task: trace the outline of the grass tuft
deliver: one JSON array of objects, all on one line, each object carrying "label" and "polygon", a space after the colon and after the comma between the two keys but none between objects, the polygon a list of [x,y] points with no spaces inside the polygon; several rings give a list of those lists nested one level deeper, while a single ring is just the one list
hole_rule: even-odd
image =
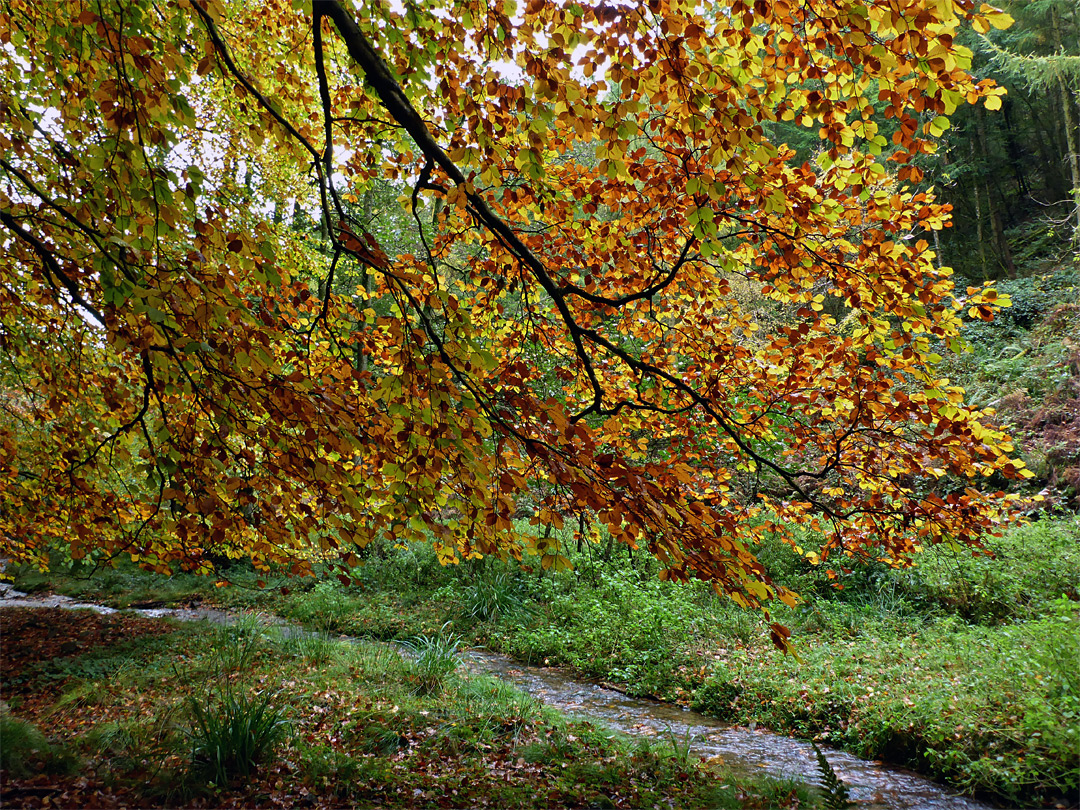
[{"label": "grass tuft", "polygon": [[285,722],[279,710],[274,706],[275,696],[268,692],[257,694],[236,693],[231,686],[218,695],[211,694],[202,698],[190,697],[188,703],[191,725],[188,734],[192,747],[192,765],[195,774],[204,776],[215,785],[223,787],[234,777],[247,777],[255,765],[268,755],[283,738],[285,730]]},{"label": "grass tuft", "polygon": [[439,633],[431,635],[420,635],[403,643],[411,656],[417,694],[426,695],[438,694],[442,690],[447,678],[457,669],[461,662],[459,647],[462,640],[460,635],[448,632],[449,623],[445,623]]}]

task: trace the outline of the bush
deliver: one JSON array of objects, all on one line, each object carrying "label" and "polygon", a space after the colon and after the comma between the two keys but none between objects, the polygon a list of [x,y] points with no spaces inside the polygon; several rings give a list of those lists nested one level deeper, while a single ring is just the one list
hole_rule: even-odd
[{"label": "bush", "polygon": [[717,624],[712,596],[702,605],[702,591],[694,586],[643,579],[636,570],[595,570],[596,585],[578,585],[572,574],[560,582],[544,581],[544,593],[538,600],[546,605],[546,619],[526,627],[500,630],[497,646],[528,661],[569,664],[587,675],[625,682],[633,693],[671,696],[682,684],[681,667],[688,667],[691,661],[690,647],[699,643],[706,647],[714,641]]},{"label": "bush", "polygon": [[[964,791],[991,794],[1013,804],[1022,798],[1050,801],[1061,795],[1074,795],[1080,784],[1080,723],[1080,670],[1076,665],[1076,644],[1080,623],[1076,603],[1061,598],[1039,619],[993,627],[968,626],[956,615],[928,623],[913,633],[864,613],[858,636],[819,639],[801,648],[802,661],[772,657],[759,650],[734,650],[718,661],[694,695],[694,707],[724,720],[741,723],[757,722],[776,731],[806,737],[819,736],[864,758],[885,759],[947,780]],[[852,606],[819,602],[818,611],[826,622]]]},{"label": "bush", "polygon": [[370,587],[403,589],[411,593],[418,593],[444,585],[457,576],[457,571],[441,564],[432,544],[423,542],[413,542],[406,546],[394,544],[384,539],[375,539],[358,554],[363,561],[363,565],[353,570],[353,577]]},{"label": "bush", "polygon": [[932,547],[918,557],[916,571],[927,596],[949,611],[975,622],[989,624],[1035,615],[1063,596],[1073,600],[1080,599],[1080,515],[1059,519],[1046,519],[1013,529],[1001,538],[991,538],[986,545],[996,556],[974,556],[966,550],[954,552],[944,546]]},{"label": "bush", "polygon": [[318,583],[308,592],[292,592],[277,604],[279,614],[312,629],[380,639],[404,639],[422,633],[444,621],[447,616],[441,606],[425,603],[416,608],[424,597],[419,591],[413,590],[407,582],[400,582],[384,591],[367,590],[362,593],[351,587],[343,587],[333,580],[325,580]]},{"label": "bush", "polygon": [[701,686],[694,692],[692,706],[694,710],[723,721],[733,721],[738,719],[738,713],[735,707],[735,703],[742,691],[741,687],[733,681],[727,670],[723,668],[716,668],[709,676]]}]

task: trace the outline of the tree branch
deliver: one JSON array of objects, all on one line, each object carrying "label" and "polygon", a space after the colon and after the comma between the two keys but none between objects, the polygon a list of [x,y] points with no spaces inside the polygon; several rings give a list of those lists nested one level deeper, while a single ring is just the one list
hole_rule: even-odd
[{"label": "tree branch", "polygon": [[62,284],[76,305],[88,313],[104,328],[105,320],[99,311],[88,301],[83,297],[76,282],[65,273],[48,246],[28,231],[21,227],[12,215],[7,212],[0,212],[0,221],[19,238],[31,246],[40,259],[47,274]]},{"label": "tree branch", "polygon": [[529,270],[552,299],[570,333],[577,354],[584,366],[594,392],[592,405],[574,416],[575,422],[590,413],[606,413],[603,403],[604,393],[596,375],[592,359],[584,348],[584,338],[612,353],[638,371],[667,382],[686,395],[714,419],[721,428],[748,457],[778,474],[803,498],[833,517],[833,510],[813,497],[796,479],[805,473],[789,471],[754,450],[751,444],[723,416],[708,399],[682,380],[656,366],[636,359],[595,331],[583,327],[576,322],[565,300],[570,291],[559,288],[540,260],[520,239],[510,226],[494,213],[485,200],[469,188],[466,177],[433,138],[426,124],[405,94],[388,66],[372,45],[351,15],[338,0],[314,0],[315,17],[329,16],[341,34],[351,57],[361,68],[390,115],[404,127],[428,159],[440,167],[465,193],[470,209],[479,222],[494,234]]}]

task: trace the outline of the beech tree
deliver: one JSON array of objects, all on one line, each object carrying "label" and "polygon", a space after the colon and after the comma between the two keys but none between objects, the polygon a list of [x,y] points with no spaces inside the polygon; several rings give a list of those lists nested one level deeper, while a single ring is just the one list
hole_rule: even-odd
[{"label": "beech tree", "polygon": [[[939,542],[975,544],[1003,518],[1008,500],[977,482],[1026,474],[1005,436],[934,370],[941,351],[962,351],[961,317],[991,318],[1002,301],[991,288],[956,290],[926,238],[948,224],[948,209],[908,185],[921,179],[912,157],[930,152],[959,104],[1000,106],[1002,89],[968,75],[971,53],[954,43],[959,29],[1007,26],[1008,15],[970,0],[732,0],[715,4],[440,0],[400,3],[191,0],[4,0],[0,17],[0,403],[0,536],[5,556],[41,562],[57,546],[74,558],[127,556],[155,569],[209,570],[214,555],[238,554],[305,573],[314,547],[350,566],[372,537],[433,539],[442,559],[535,553],[545,567],[565,565],[553,527],[603,525],[619,542],[655,553],[671,579],[702,578],[746,607],[794,596],[768,577],[753,553],[759,538],[813,525],[827,539],[813,559],[842,552],[904,561],[916,546]],[[413,225],[389,253],[369,228],[376,189]],[[808,160],[786,145],[795,130],[818,144]],[[323,242],[290,225],[296,216],[322,223]],[[511,516],[527,505],[536,531],[517,532]]]}]

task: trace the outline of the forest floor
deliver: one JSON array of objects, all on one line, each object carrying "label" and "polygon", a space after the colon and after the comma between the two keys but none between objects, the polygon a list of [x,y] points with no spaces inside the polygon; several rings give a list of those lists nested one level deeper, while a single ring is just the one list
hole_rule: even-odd
[{"label": "forest floor", "polygon": [[271,612],[311,629],[379,640],[429,639],[435,645],[451,638],[501,651],[527,663],[563,666],[585,678],[618,684],[631,695],[654,695],[726,721],[836,746],[863,758],[901,765],[1003,806],[1080,806],[1080,669],[1076,665],[1080,604],[1080,517],[1041,520],[1013,530],[993,544],[994,558],[927,551],[912,569],[898,571],[880,564],[858,566],[835,581],[785,547],[758,550],[768,568],[804,595],[798,608],[773,613],[794,630],[799,660],[774,653],[759,617],[736,608],[705,587],[657,582],[654,563],[644,558],[603,560],[587,547],[580,554],[570,549],[575,570],[539,573],[525,564],[488,562],[442,567],[429,546],[370,548],[348,587],[331,577],[297,580],[275,577],[259,588],[260,575],[240,563],[224,571],[225,580],[181,574],[165,578],[125,564],[114,569],[58,564],[48,576],[26,568],[15,572],[17,588],[33,592],[53,591],[119,608],[197,603]]},{"label": "forest floor", "polygon": [[[185,626],[123,613],[104,615],[85,610],[7,607],[0,617],[0,674],[3,690],[0,802],[4,807],[384,807],[389,808],[496,807],[634,808],[655,807],[805,808],[817,805],[808,788],[790,781],[748,780],[655,745],[631,743],[587,723],[570,722],[506,684],[484,676],[445,673],[435,678],[381,644],[343,644],[325,637],[291,638],[250,622],[230,627]],[[244,762],[229,746],[265,726],[274,740],[261,755]],[[200,725],[198,718],[237,718],[246,723],[240,736],[225,723]]]}]

